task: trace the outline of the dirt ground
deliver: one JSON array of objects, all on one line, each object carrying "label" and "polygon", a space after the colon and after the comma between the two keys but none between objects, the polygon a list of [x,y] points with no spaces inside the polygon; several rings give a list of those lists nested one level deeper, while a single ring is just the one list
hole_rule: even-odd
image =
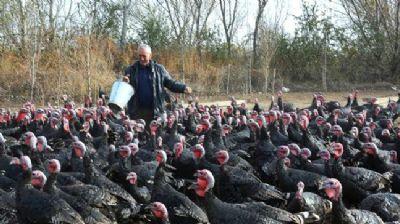
[{"label": "dirt ground", "polygon": [[[378,98],[378,103],[383,106],[387,105],[389,98],[393,100],[398,100],[397,93],[391,89],[387,90],[359,91],[359,98],[360,102],[363,98],[373,97],[374,96]],[[285,102],[293,103],[296,107],[303,108],[309,106],[312,100],[312,96],[314,92],[287,92],[289,93],[284,93],[283,98]],[[269,107],[271,100],[271,94],[256,93],[252,94],[232,94],[237,100],[239,104],[243,102],[247,102],[248,107],[251,108],[254,104],[254,99],[257,98],[262,107]],[[224,107],[230,104],[230,96],[224,95],[220,95],[218,96],[206,97],[202,96],[198,98],[202,104],[210,105],[213,104]],[[347,96],[350,92],[328,92],[323,94],[327,101],[333,100],[337,100],[342,104],[340,105],[345,105]],[[9,108],[14,111],[19,109],[22,104],[23,103],[7,102],[0,103],[0,108]],[[43,105],[35,104],[37,108],[43,107]],[[187,96],[185,99],[181,98],[182,102],[185,103]],[[81,105],[78,102],[77,105]]]},{"label": "dirt ground", "polygon": [[[359,104],[364,98],[377,97],[378,99],[378,103],[383,106],[387,105],[389,98],[397,101],[398,97],[396,92],[390,89],[386,91],[382,90],[376,91],[359,91]],[[313,92],[290,92],[288,93],[284,93],[283,98],[285,102],[293,103],[296,107],[303,108],[311,105]],[[252,94],[250,95],[234,95],[240,105],[241,102],[247,102],[248,106],[253,106],[256,96],[263,107],[270,105],[271,101],[271,94]],[[230,104],[229,96],[219,96],[215,97],[199,97],[200,102],[209,105],[214,104],[220,106],[226,106]],[[335,100],[339,101],[341,105],[345,105],[347,97],[350,92],[328,92],[323,94],[327,101]]]}]

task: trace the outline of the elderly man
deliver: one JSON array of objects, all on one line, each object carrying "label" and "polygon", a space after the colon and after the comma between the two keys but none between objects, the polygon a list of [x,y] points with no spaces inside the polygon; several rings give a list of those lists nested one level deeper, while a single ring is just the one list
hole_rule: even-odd
[{"label": "elderly man", "polygon": [[173,80],[163,65],[157,63],[151,59],[152,54],[150,46],[141,43],[138,48],[138,52],[139,60],[127,68],[123,80],[131,84],[135,90],[135,94],[128,103],[128,113],[131,119],[144,119],[147,123],[164,112],[164,103],[167,92],[166,94],[164,87],[173,92],[180,93],[191,93],[191,88],[182,83]]}]

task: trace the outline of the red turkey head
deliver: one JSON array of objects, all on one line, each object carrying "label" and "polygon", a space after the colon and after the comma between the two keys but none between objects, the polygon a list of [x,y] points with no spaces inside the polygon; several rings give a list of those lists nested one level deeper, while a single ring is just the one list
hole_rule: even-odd
[{"label": "red turkey head", "polygon": [[203,131],[203,126],[201,124],[197,124],[199,125],[196,125],[196,130],[194,131],[198,134],[202,133]]},{"label": "red turkey head", "polygon": [[319,116],[316,118],[316,122],[317,126],[322,126],[326,123],[325,119],[321,116]]},{"label": "red turkey head", "polygon": [[125,133],[124,138],[126,143],[131,143],[133,139],[133,133],[129,131]]},{"label": "red turkey head", "polygon": [[374,110],[374,114],[377,115],[380,113],[381,109],[379,106],[377,107],[375,107]]},{"label": "red turkey head", "polygon": [[301,180],[299,183],[298,181],[297,188],[298,190],[297,191],[295,195],[295,196],[297,200],[301,200],[303,196],[304,187],[306,186],[304,184]]},{"label": "red turkey head", "polygon": [[61,169],[61,166],[59,160],[55,159],[52,159],[48,161],[47,166],[47,171],[52,174],[57,173],[59,173]]},{"label": "red turkey head", "polygon": [[43,188],[47,180],[47,178],[43,172],[39,170],[34,170],[33,172],[32,170],[31,183],[34,187],[39,189]]},{"label": "red turkey head", "polygon": [[257,118],[258,114],[258,112],[256,111],[252,111],[250,116],[251,118],[251,119],[255,120]]},{"label": "red turkey head", "polygon": [[336,159],[340,158],[343,154],[343,145],[340,143],[333,142],[335,143],[331,143],[330,148],[331,148],[333,155],[334,153],[334,158]]},{"label": "red turkey head", "polygon": [[57,129],[58,128],[59,120],[55,117],[51,117],[50,120],[50,125],[52,129]]},{"label": "red turkey head", "polygon": [[222,136],[226,136],[227,135],[231,132],[232,128],[230,125],[226,124],[225,123],[222,127]]},{"label": "red turkey head", "polygon": [[200,121],[201,119],[201,113],[197,112],[194,113],[195,120]]},{"label": "red turkey head", "polygon": [[24,141],[25,145],[29,146],[31,150],[36,150],[37,143],[37,139],[33,132],[26,132],[24,135]]},{"label": "red turkey head", "polygon": [[373,132],[377,127],[377,126],[376,122],[371,122],[370,121],[369,126]]},{"label": "red turkey head", "polygon": [[183,152],[183,144],[180,142],[178,142],[174,144],[174,153],[176,158],[180,158]]},{"label": "red turkey head", "polygon": [[167,161],[167,155],[165,151],[163,150],[156,150],[156,160],[158,163],[159,164],[165,164]]},{"label": "red turkey head", "polygon": [[277,121],[277,112],[272,110],[273,111],[270,111],[268,116],[269,118],[269,123],[273,123],[276,119]]},{"label": "red turkey head", "polygon": [[364,115],[361,113],[359,113],[355,115],[356,120],[359,125],[363,125],[365,120]]},{"label": "red turkey head", "polygon": [[195,159],[200,159],[204,156],[205,152],[204,147],[201,145],[200,144],[196,144],[192,149],[193,154]]},{"label": "red turkey head", "polygon": [[300,118],[299,122],[303,130],[306,130],[308,126],[309,122],[309,120],[307,116],[303,115],[301,115]]},{"label": "red turkey head", "polygon": [[172,127],[174,123],[176,118],[174,114],[172,113],[168,115],[167,120],[167,125],[169,128],[173,128]]},{"label": "red turkey head", "polygon": [[283,113],[282,117],[283,123],[285,126],[289,125],[292,121],[291,122],[291,117],[289,113]]},{"label": "red turkey head", "polygon": [[35,112],[34,119],[36,121],[40,121],[45,122],[46,118],[46,114],[44,110],[43,109],[39,109]]},{"label": "red turkey head", "polygon": [[136,185],[137,183],[137,174],[135,172],[131,172],[127,174],[126,180],[132,185]]},{"label": "red turkey head", "polygon": [[364,152],[368,154],[369,155],[373,156],[377,156],[379,151],[375,143],[365,143],[363,146],[363,148]]},{"label": "red turkey head", "polygon": [[130,157],[131,155],[131,150],[129,146],[125,145],[121,146],[119,148],[119,156],[124,159]]},{"label": "red turkey head", "polygon": [[168,215],[168,211],[164,204],[160,202],[154,202],[152,203],[146,207],[148,210],[149,208],[153,215],[153,216],[159,220],[168,221],[169,219]]},{"label": "red turkey head", "polygon": [[250,119],[248,123],[248,124],[250,128],[253,132],[257,132],[260,128],[259,124],[251,119]]},{"label": "red turkey head", "polygon": [[390,131],[387,129],[383,129],[381,134],[383,137],[390,138]]},{"label": "red turkey head", "polygon": [[302,158],[307,160],[310,156],[311,158],[312,153],[311,153],[310,149],[306,148],[302,148],[304,149],[301,149],[301,153],[300,154]]},{"label": "red turkey head", "polygon": [[292,143],[288,145],[288,146],[290,150],[290,154],[294,154],[292,155],[297,156],[300,154],[301,150],[299,146],[295,143]]},{"label": "red turkey head", "polygon": [[19,160],[19,162],[23,170],[26,171],[30,169],[32,169],[32,165],[31,160],[28,156],[22,156]]},{"label": "red turkey head", "polygon": [[135,156],[136,154],[139,150],[138,144],[134,143],[129,143],[128,146],[129,147],[131,152],[131,156]]},{"label": "red turkey head", "polygon": [[227,112],[230,116],[233,112],[233,110],[232,106],[228,105],[230,106],[227,106]]},{"label": "red turkey head", "polygon": [[279,159],[283,159],[287,157],[288,155],[289,157],[290,151],[288,146],[279,146],[279,148],[277,150],[277,155]]},{"label": "red turkey head", "polygon": [[37,151],[39,152],[43,152],[47,147],[47,140],[45,136],[41,136],[37,137]]},{"label": "red turkey head", "polygon": [[201,120],[200,124],[201,124],[203,132],[204,131],[210,130],[208,129],[211,128],[211,124],[209,120],[208,119],[206,120]]},{"label": "red turkey head", "polygon": [[334,114],[335,118],[338,118],[339,117],[341,113],[340,109],[334,109],[332,113]]},{"label": "red turkey head", "polygon": [[336,135],[334,136],[339,137],[343,135],[343,131],[341,126],[337,125],[333,125],[332,130],[333,135]]},{"label": "red turkey head", "polygon": [[261,115],[256,118],[256,120],[259,128],[260,127],[261,127],[265,125],[266,123],[265,117]]},{"label": "red turkey head", "polygon": [[339,201],[342,191],[342,186],[340,182],[336,179],[334,178],[331,178],[324,180],[320,188],[324,190],[328,198],[331,200]]},{"label": "red turkey head", "polygon": [[225,150],[221,150],[217,152],[216,151],[215,157],[216,155],[216,158],[220,165],[223,165],[227,163],[229,159],[229,153]]},{"label": "red turkey head", "polygon": [[138,133],[143,133],[145,130],[145,126],[143,124],[139,123],[137,123],[134,128],[136,129],[134,130]]},{"label": "red turkey head", "polygon": [[210,119],[210,115],[209,112],[204,112],[201,117],[201,120],[209,120]]},{"label": "red turkey head", "polygon": [[296,112],[289,112],[290,115],[292,119],[292,121],[296,121],[298,116],[297,116]]},{"label": "red turkey head", "polygon": [[362,132],[367,139],[371,138],[372,134],[372,131],[370,127],[364,127],[362,130]]},{"label": "red turkey head", "polygon": [[150,126],[150,131],[152,136],[155,136],[157,132],[158,126],[158,124],[156,120],[152,120],[154,121],[151,121]]},{"label": "red turkey head", "polygon": [[329,161],[331,156],[329,151],[325,150],[321,151],[318,153],[318,155],[319,157],[325,161]]},{"label": "red turkey head", "polygon": [[358,138],[359,132],[358,128],[356,127],[352,127],[350,131],[350,133],[354,136],[352,137]]},{"label": "red turkey head", "polygon": [[63,117],[63,130],[66,132],[70,132],[69,120],[65,117]]},{"label": "red turkey head", "polygon": [[195,174],[196,178],[197,176],[197,181],[188,188],[190,189],[194,189],[197,195],[201,197],[205,197],[206,192],[207,192],[214,187],[215,181],[213,174],[208,170],[206,169],[202,169],[204,170],[198,170]]},{"label": "red turkey head", "polygon": [[77,142],[73,142],[72,145],[75,156],[82,159],[84,156],[86,152],[86,147],[84,143],[80,141],[75,141]]},{"label": "red turkey head", "polygon": [[29,114],[28,116],[29,110],[25,108],[21,108],[17,116],[16,121],[17,122],[19,122],[25,120],[27,117],[28,119]]},{"label": "red turkey head", "polygon": [[138,124],[142,124],[145,128],[146,124],[146,121],[143,119],[136,119],[138,120],[134,121],[135,122],[133,126],[137,125]]}]

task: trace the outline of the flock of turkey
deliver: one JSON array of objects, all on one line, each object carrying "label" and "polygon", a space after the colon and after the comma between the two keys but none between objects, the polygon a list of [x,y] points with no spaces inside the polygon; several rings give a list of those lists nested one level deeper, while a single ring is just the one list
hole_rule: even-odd
[{"label": "flock of turkey", "polygon": [[400,127],[395,127],[394,122],[400,114],[400,92],[398,101],[391,101],[386,105],[377,105],[375,97],[359,104],[358,92],[354,90],[348,97],[347,105],[342,106],[336,101],[326,101],[322,94],[314,94],[311,105],[302,109],[294,108],[293,104],[283,102],[282,92],[278,93],[277,102],[272,101],[270,108],[262,109],[256,100],[253,108],[249,109],[245,103],[238,105],[234,99],[229,107],[205,106],[192,100],[186,108],[174,101],[168,105],[168,111],[148,124],[143,120],[131,120],[123,113],[114,113],[107,107],[104,95],[99,98],[96,106],[77,107],[67,99],[63,108],[36,109],[32,103],[27,103],[16,113],[0,109],[0,223],[176,223],[248,224],[279,223],[400,223],[400,166],[396,157],[400,149]]}]

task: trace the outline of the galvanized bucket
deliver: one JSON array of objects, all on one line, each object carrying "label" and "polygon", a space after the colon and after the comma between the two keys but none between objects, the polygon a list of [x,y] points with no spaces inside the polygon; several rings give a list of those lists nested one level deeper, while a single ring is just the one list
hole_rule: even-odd
[{"label": "galvanized bucket", "polygon": [[133,87],[129,84],[120,80],[118,80],[113,83],[108,104],[111,110],[115,112],[123,110],[132,96],[133,96],[135,92]]}]

